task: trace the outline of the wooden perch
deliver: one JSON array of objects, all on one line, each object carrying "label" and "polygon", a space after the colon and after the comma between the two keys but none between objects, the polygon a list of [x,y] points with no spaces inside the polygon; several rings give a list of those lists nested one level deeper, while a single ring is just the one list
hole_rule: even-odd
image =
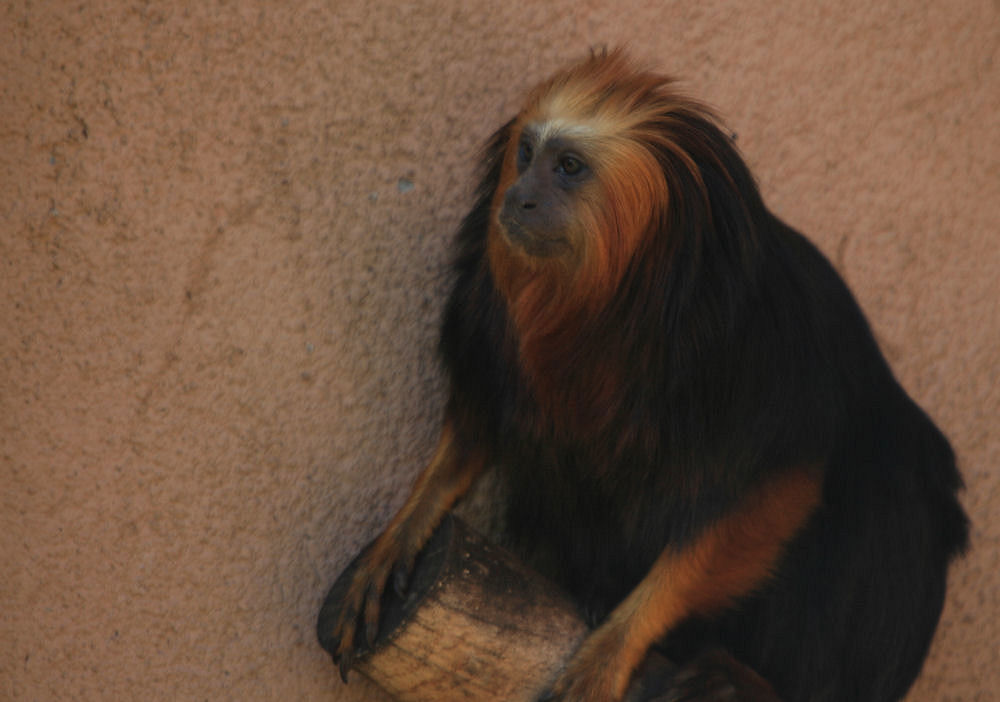
[{"label": "wooden perch", "polygon": [[[356,661],[355,668],[402,702],[446,702],[450,700],[532,701],[541,694],[585,636],[587,628],[570,601],[555,587],[517,561],[507,550],[494,546],[449,515],[431,538],[415,567],[406,599],[401,599],[387,587],[379,634],[373,651]],[[326,636],[358,559],[354,560],[333,586],[320,613],[318,632],[321,644],[329,651]]]},{"label": "wooden perch", "polygon": [[[557,587],[521,563],[512,553],[486,541],[457,519],[449,515],[432,537],[414,568],[408,595],[401,599],[387,587],[379,633],[373,650],[358,659],[354,667],[400,702],[453,702],[474,700],[480,702],[534,702],[554,680],[589,630],[574,605]],[[332,587],[319,615],[318,634],[321,645],[332,654],[329,633],[357,561],[357,557]],[[629,696],[630,700],[648,699],[676,669],[661,656],[652,653]]]}]

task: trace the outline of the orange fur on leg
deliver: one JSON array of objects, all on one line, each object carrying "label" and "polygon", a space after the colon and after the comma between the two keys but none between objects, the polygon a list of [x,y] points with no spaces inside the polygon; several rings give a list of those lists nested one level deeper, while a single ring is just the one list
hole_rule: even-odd
[{"label": "orange fur on leg", "polygon": [[714,614],[760,586],[772,573],[787,544],[799,531],[819,504],[821,497],[821,473],[806,467],[792,470],[758,488],[725,517],[709,527],[690,544],[681,549],[668,548],[662,552],[644,579],[611,613],[606,621],[587,638],[554,688],[555,695],[576,702],[605,702],[622,699],[632,674],[652,644],[689,616]]}]

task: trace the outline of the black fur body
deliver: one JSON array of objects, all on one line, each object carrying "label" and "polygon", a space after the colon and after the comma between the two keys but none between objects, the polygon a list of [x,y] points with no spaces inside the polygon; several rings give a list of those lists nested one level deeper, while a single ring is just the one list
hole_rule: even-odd
[{"label": "black fur body", "polygon": [[509,128],[498,131],[489,148],[477,203],[458,232],[453,286],[442,329],[441,349],[450,384],[449,409],[459,443],[483,448],[500,465],[509,491],[506,521],[514,547],[574,595],[597,622],[641,580],[664,547],[687,544],[750,489],[786,466],[810,464],[823,469],[823,503],[789,547],[770,581],[716,618],[688,620],[668,635],[660,647],[680,662],[719,645],[768,679],[784,701],[898,700],[920,671],[943,605],[948,562],[966,546],[968,522],[955,496],[961,482],[948,441],[896,381],[850,291],[818,249],[768,211],[746,166],[725,134],[710,120],[689,119],[673,137],[697,164],[708,202],[670,152],[657,153],[675,197],[657,236],[643,242],[605,310],[580,332],[563,360],[565,372],[596,389],[560,417],[538,403],[524,374],[509,310],[490,273],[486,236]]}]

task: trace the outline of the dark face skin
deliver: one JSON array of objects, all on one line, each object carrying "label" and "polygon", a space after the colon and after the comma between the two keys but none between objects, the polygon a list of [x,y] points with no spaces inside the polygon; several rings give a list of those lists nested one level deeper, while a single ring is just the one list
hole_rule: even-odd
[{"label": "dark face skin", "polygon": [[556,136],[541,144],[532,130],[526,129],[521,135],[517,155],[517,179],[506,191],[498,218],[509,242],[531,256],[549,257],[567,254],[574,249],[572,235],[574,224],[575,201],[581,187],[592,178],[592,172],[570,139]]}]

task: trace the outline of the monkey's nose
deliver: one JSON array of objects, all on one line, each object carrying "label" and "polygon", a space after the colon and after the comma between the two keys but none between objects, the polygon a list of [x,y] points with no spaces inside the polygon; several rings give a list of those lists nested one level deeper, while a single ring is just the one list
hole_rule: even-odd
[{"label": "monkey's nose", "polygon": [[532,191],[518,184],[511,187],[507,192],[504,198],[504,207],[510,214],[514,215],[518,212],[528,211],[536,209],[538,205],[538,200],[530,196]]}]

